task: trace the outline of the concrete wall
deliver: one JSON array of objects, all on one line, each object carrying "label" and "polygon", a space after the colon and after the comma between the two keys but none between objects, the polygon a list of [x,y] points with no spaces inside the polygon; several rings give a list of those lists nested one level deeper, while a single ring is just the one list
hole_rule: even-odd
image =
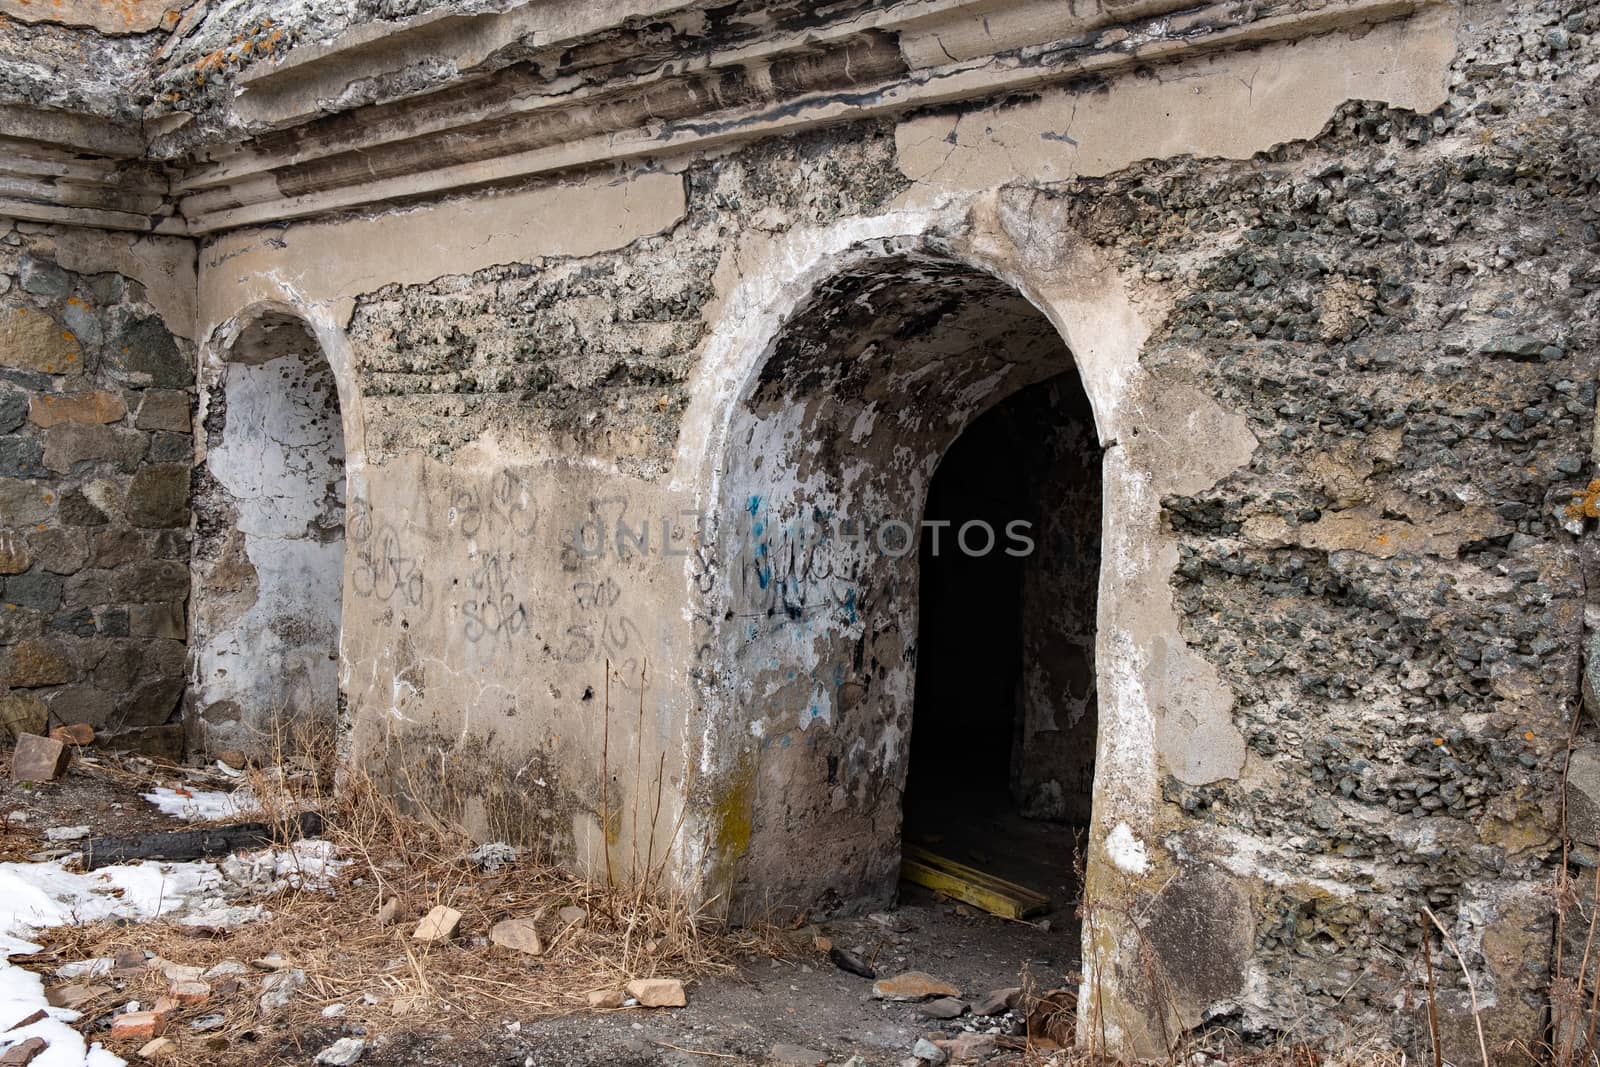
[{"label": "concrete wall", "polygon": [[[891,889],[916,617],[915,580],[872,551],[774,572],[786,523],[875,501],[916,513],[937,458],[966,421],[1025,382],[1068,371],[1082,379],[1105,453],[1094,667],[1098,698],[1083,1018],[1120,1047],[1160,1053],[1174,1032],[1218,1021],[1252,1037],[1382,1031],[1421,1051],[1418,908],[1432,906],[1466,949],[1492,1040],[1536,1038],[1546,982],[1562,750],[1577,697],[1583,580],[1578,566],[1594,411],[1593,134],[1578,123],[1595,62],[1572,44],[1598,28],[1587,10],[1432,7],[1406,20],[1209,56],[1122,77],[571,174],[560,181],[375,215],[226,233],[202,250],[202,334],[266,304],[306,321],[338,383],[349,509],[339,673],[359,759],[403,795],[483,837],[514,837],[601,870],[667,863],[680,886],[724,904],[862,905]],[[1450,1057],[1476,1048],[1462,989],[1441,1002]],[[431,256],[394,256],[427,240]]]},{"label": "concrete wall", "polygon": [[188,242],[10,225],[0,239],[0,577],[0,701],[8,724],[35,732],[66,723],[88,722],[103,743],[176,757],[183,752],[182,727],[175,721],[184,689],[193,387],[192,353],[193,251]]}]

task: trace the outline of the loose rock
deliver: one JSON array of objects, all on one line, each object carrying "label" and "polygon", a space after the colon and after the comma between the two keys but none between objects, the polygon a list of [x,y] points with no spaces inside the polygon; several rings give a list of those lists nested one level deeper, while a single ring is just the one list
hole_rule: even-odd
[{"label": "loose rock", "polygon": [[595,1009],[614,1009],[623,1007],[626,998],[624,993],[617,989],[599,989],[590,991],[585,995],[589,1007]]},{"label": "loose rock", "polygon": [[48,1048],[48,1042],[38,1037],[32,1037],[7,1050],[0,1058],[0,1064],[4,1067],[25,1067]]},{"label": "loose rock", "polygon": [[157,1060],[174,1054],[177,1050],[177,1044],[171,1038],[159,1037],[147,1043],[138,1050],[138,1057],[147,1060]]},{"label": "loose rock", "polygon": [[296,990],[305,983],[306,978],[304,970],[293,968],[279,971],[269,975],[262,981],[262,994],[259,1001],[261,1010],[265,1013],[270,1013],[287,1007],[293,1000]]},{"label": "loose rock", "polygon": [[431,942],[449,940],[455,936],[463,915],[458,911],[443,905],[437,905],[419,923],[413,934],[414,939]]},{"label": "loose rock", "polygon": [[961,990],[922,971],[910,971],[896,976],[876,981],[871,989],[874,998],[893,1001],[918,1001],[936,997],[958,997]]},{"label": "loose rock", "polygon": [[92,744],[95,738],[95,731],[91,725],[84,723],[77,723],[53,728],[48,736],[66,745],[81,747],[86,747]]},{"label": "loose rock", "polygon": [[943,1064],[948,1058],[948,1053],[926,1038],[919,1038],[913,1047],[912,1053],[915,1058],[926,1063],[936,1065]]},{"label": "loose rock", "polygon": [[951,997],[941,997],[922,1004],[917,1011],[925,1018],[941,1020],[948,1020],[958,1018],[967,1011],[967,1005],[961,1000]]},{"label": "loose rock", "polygon": [[191,1006],[202,1004],[211,996],[211,988],[207,983],[197,980],[174,982],[169,989],[170,996],[182,1005]]},{"label": "loose rock", "polygon": [[346,1067],[357,1062],[362,1055],[365,1045],[364,1039],[356,1037],[346,1037],[338,1040],[318,1053],[314,1063],[328,1067]]},{"label": "loose rock", "polygon": [[58,740],[34,734],[24,734],[18,738],[12,757],[11,777],[14,782],[50,782],[56,780],[66,770],[71,757],[71,751]]},{"label": "loose rock", "polygon": [[81,1009],[85,1004],[113,992],[112,986],[99,984],[69,983],[50,988],[46,994],[46,1002],[52,1006],[76,1011]]},{"label": "loose rock", "polygon": [[945,1048],[954,1063],[971,1063],[976,1062],[996,1051],[998,1041],[994,1035],[978,1033],[964,1033],[948,1042],[938,1042],[939,1046]]},{"label": "loose rock", "polygon": [[997,1016],[1014,1007],[1017,999],[1021,993],[1021,987],[1010,987],[991,991],[974,1003],[971,1009],[974,1016]]},{"label": "loose rock", "polygon": [[815,1050],[799,1046],[780,1043],[772,1046],[768,1053],[767,1062],[775,1067],[821,1067],[827,1063],[828,1058],[826,1054]]},{"label": "loose rock", "polygon": [[637,979],[626,984],[625,992],[645,1007],[682,1007],[688,1005],[683,983],[678,979],[652,978],[650,979]]},{"label": "loose rock", "polygon": [[492,943],[501,947],[531,955],[543,955],[544,946],[534,921],[530,919],[508,919],[497,923],[491,930],[489,936]]}]

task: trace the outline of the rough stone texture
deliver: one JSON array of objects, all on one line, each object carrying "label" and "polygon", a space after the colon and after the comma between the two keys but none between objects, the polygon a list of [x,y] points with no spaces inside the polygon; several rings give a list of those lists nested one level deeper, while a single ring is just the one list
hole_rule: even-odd
[{"label": "rough stone texture", "polygon": [[[1014,138],[987,155],[919,145],[911,183],[887,128],[874,124],[800,136],[685,166],[689,208],[680,225],[617,252],[498,266],[365,295],[349,320],[352,388],[364,398],[366,489],[352,500],[353,574],[345,653],[382,680],[351,694],[375,750],[432,768],[501,760],[505,773],[465,774],[477,798],[464,821],[596,856],[604,839],[586,734],[609,659],[613,695],[638,681],[644,657],[702,685],[695,708],[646,686],[660,731],[729,738],[724,749],[695,748],[685,803],[705,817],[707,854],[727,857],[736,901],[782,885],[804,906],[837,907],[893,885],[894,792],[902,774],[915,606],[890,570],[770,571],[731,541],[701,540],[686,564],[627,550],[617,531],[695,505],[741,533],[872,496],[911,508],[927,468],[985,396],[1002,365],[955,364],[953,352],[1014,332],[1038,372],[1080,364],[1108,454],[1095,680],[1057,689],[1101,706],[1091,884],[1162,934],[1099,942],[1137,986],[1135,956],[1182,991],[1168,1004],[1127,992],[1158,1031],[1218,1021],[1265,1041],[1278,1032],[1379,1030],[1420,1051],[1419,1016],[1392,1006],[1419,946],[1418,906],[1429,903],[1479,961],[1497,1033],[1524,1032],[1544,981],[1485,932],[1548,924],[1521,889],[1552,875],[1554,760],[1575,686],[1582,588],[1566,509],[1586,491],[1593,401],[1593,136],[1581,130],[1589,63],[1543,45],[1544,31],[1588,11],[1526,7],[1510,25],[1487,19],[1452,61],[1452,99],[1427,115],[1356,102],[1316,115],[1327,128],[1246,162],[1183,157],[1028,186],[1037,150]],[[1041,347],[1048,331],[998,282],[889,241],[841,264],[888,207],[977,180],[980,165],[997,173],[929,241],[1022,277],[1070,342],[1070,358]],[[598,557],[569,549],[558,571],[538,545],[597,528]],[[529,760],[550,792],[494,785]],[[1065,130],[1075,97],[1028,102]],[[963,128],[1008,129],[1006,108],[976,109]],[[724,425],[732,442],[713,457],[720,483],[694,481]],[[1062,294],[1122,287],[1134,308]],[[497,688],[503,677],[538,678],[539,698]],[[1452,989],[1444,1010],[1456,1041],[1465,1008]],[[619,472],[614,478],[554,468],[573,459]],[[1512,137],[1507,111],[1542,117]],[[662,485],[674,480],[704,494],[686,501]]]},{"label": "rough stone texture", "polygon": [[62,423],[103,424],[120,422],[128,411],[121,394],[103,391],[95,391],[80,394],[54,395],[35,395],[30,398],[30,422],[47,429]]},{"label": "rough stone texture", "polygon": [[47,311],[34,306],[11,304],[0,317],[0,366],[20,369],[72,379],[81,374],[83,358],[78,339]]},{"label": "rough stone texture", "polygon": [[920,1001],[932,998],[957,998],[961,991],[949,983],[924,972],[912,971],[875,981],[872,987],[872,994],[874,998],[891,1001]]},{"label": "rough stone texture", "polygon": [[179,390],[150,389],[145,391],[136,422],[139,429],[166,431],[187,435],[191,430],[193,399],[189,393]]},{"label": "rough stone texture", "polygon": [[1600,847],[1600,746],[1586,745],[1572,752],[1569,759],[1566,781],[1566,805],[1567,831],[1572,840],[1594,847]]},{"label": "rough stone texture", "polygon": [[48,708],[38,696],[29,692],[10,692],[0,697],[0,725],[4,726],[8,737],[15,739],[24,734],[45,734],[48,724]]},{"label": "rough stone texture", "polygon": [[[123,735],[122,729],[162,726],[178,712],[184,675],[182,614],[187,595],[188,463],[151,461],[151,429],[183,441],[181,461],[193,450],[187,429],[191,397],[188,347],[165,330],[139,283],[115,274],[79,274],[54,260],[55,232],[39,229],[0,238],[0,367],[16,368],[0,386],[0,476],[0,602],[7,616],[0,628],[0,653],[12,699],[40,700],[60,722],[89,722],[102,745],[136,745],[142,735]],[[139,633],[131,633],[130,610],[139,613]],[[160,528],[171,528],[178,541],[166,542]],[[148,409],[146,426],[135,417]]]},{"label": "rough stone texture", "polygon": [[420,920],[412,935],[414,939],[426,941],[449,940],[455,936],[462,918],[461,912],[444,905],[437,905]]},{"label": "rough stone texture", "polygon": [[428,285],[381,289],[360,301],[350,326],[363,393],[372,407],[369,453],[381,458],[406,441],[407,427],[427,427],[431,453],[441,455],[474,436],[490,434],[529,441],[545,437],[572,449],[613,453],[631,470],[658,470],[676,444],[676,426],[686,402],[686,382],[707,329],[704,314],[725,235],[762,217],[782,216],[784,226],[821,223],[881,206],[906,184],[892,169],[890,129],[878,126],[835,146],[832,138],[801,138],[764,145],[714,166],[696,168],[688,177],[691,211],[683,225],[606,256],[489,268],[467,279],[447,278]]},{"label": "rough stone texture", "polygon": [[190,477],[187,465],[163,464],[143,467],[137,471],[129,484],[125,504],[127,519],[136,526],[150,528],[186,526],[188,522]]}]

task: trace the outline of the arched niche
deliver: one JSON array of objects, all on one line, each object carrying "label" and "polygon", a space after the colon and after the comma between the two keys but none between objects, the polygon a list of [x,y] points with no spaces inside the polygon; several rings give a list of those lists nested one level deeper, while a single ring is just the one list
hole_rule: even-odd
[{"label": "arched niche", "polygon": [[230,321],[215,333],[203,375],[204,462],[198,474],[196,500],[194,694],[204,748],[268,754],[327,737],[342,728],[343,708],[338,672],[344,561],[346,488],[344,436],[338,391],[326,354],[309,324],[289,311],[265,308]]}]

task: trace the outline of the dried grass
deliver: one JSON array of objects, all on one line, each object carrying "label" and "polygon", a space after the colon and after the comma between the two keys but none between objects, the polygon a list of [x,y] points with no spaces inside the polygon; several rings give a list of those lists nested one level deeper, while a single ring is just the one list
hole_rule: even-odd
[{"label": "dried grass", "polygon": [[[350,862],[326,888],[299,888],[258,899],[272,916],[235,928],[213,931],[161,920],[132,926],[111,921],[44,930],[38,938],[47,949],[28,963],[40,971],[73,960],[149,950],[168,963],[208,968],[227,959],[247,963],[276,951],[307,976],[290,1007],[265,1015],[259,1005],[261,971],[253,969],[235,989],[218,980],[208,1003],[178,1009],[167,1034],[179,1042],[173,1064],[304,1063],[344,1025],[357,1024],[371,1036],[450,1031],[461,1037],[481,1036],[507,1018],[528,1020],[586,1009],[585,993],[642,977],[701,978],[730,971],[733,956],[778,947],[784,939],[767,931],[729,932],[646,871],[630,883],[592,882],[559,867],[521,861],[488,871],[466,858],[473,843],[438,821],[411,817],[357,770],[345,772],[335,801],[326,762],[302,756],[246,773],[263,812],[244,816],[285,824],[308,805],[330,814],[327,836]],[[530,956],[486,943],[493,923],[511,917],[536,919],[547,946],[543,956]],[[418,918],[440,903],[462,912],[461,935],[448,943],[424,943],[410,937]],[[148,1004],[167,992],[167,981],[157,968],[137,977],[99,1007],[108,1010],[133,998]],[[187,1024],[210,1013],[226,1017],[223,1029],[195,1034]],[[379,909],[390,897],[400,900],[399,921],[380,926]],[[562,927],[557,914],[570,905],[587,911],[585,923]],[[347,1005],[343,1019],[325,1019],[320,1011],[335,1002]],[[112,1049],[127,1056],[135,1044]]]}]

